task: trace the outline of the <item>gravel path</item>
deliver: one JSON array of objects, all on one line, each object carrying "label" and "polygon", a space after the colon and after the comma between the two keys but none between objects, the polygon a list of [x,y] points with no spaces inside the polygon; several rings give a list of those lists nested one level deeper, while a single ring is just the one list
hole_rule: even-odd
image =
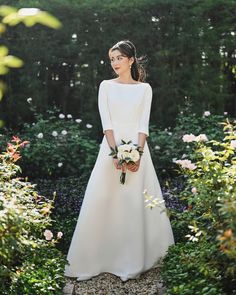
[{"label": "gravel path", "polygon": [[131,279],[124,282],[118,277],[112,274],[108,273],[103,273],[86,281],[81,281],[77,282],[76,279],[68,279],[67,284],[64,290],[64,295],[128,295],[164,295],[164,289],[160,282],[159,273],[159,269],[160,268],[156,267],[141,274],[138,279]]}]

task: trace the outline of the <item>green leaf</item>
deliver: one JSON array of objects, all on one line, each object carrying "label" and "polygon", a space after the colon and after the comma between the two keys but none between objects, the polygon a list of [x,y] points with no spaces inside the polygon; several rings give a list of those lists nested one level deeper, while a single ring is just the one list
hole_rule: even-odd
[{"label": "green leaf", "polygon": [[56,29],[60,28],[62,25],[62,23],[56,18],[50,14],[46,12],[40,12],[37,16],[36,18],[37,22],[47,26],[51,28]]},{"label": "green leaf", "polygon": [[9,67],[18,68],[22,66],[23,65],[23,61],[20,59],[14,56],[9,55],[9,57],[8,55],[5,59],[4,57],[4,64]]},{"label": "green leaf", "polygon": [[0,46],[0,57],[6,56],[8,53],[9,52],[7,47],[5,46]]},{"label": "green leaf", "polygon": [[17,9],[13,7],[4,5],[3,5],[1,6],[0,7],[0,15],[2,16],[6,16],[17,11]]}]

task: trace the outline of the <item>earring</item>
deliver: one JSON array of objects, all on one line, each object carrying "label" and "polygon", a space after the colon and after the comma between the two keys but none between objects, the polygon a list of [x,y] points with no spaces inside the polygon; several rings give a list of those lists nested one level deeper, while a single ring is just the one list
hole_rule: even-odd
[{"label": "earring", "polygon": [[131,70],[132,65],[131,63],[130,68]]}]

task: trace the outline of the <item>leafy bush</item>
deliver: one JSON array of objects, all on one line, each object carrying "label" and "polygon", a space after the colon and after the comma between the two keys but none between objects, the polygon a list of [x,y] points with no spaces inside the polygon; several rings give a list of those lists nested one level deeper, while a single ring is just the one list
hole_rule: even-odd
[{"label": "leafy bush", "polygon": [[150,136],[148,139],[154,165],[158,172],[159,176],[164,178],[176,176],[176,167],[173,161],[177,158],[188,158],[193,152],[193,146],[188,145],[186,150],[186,145],[182,141],[182,136],[187,133],[199,134],[203,133],[207,134],[209,140],[213,139],[218,140],[222,138],[223,134],[222,130],[219,125],[219,122],[224,120],[224,116],[211,114],[207,111],[203,113],[200,117],[193,113],[191,105],[187,104],[178,115],[176,119],[176,123],[174,128],[165,128],[164,130],[160,129],[156,126],[150,124]]},{"label": "leafy bush", "polygon": [[[0,270],[1,294],[49,294],[42,291],[52,287],[50,294],[62,294],[60,293],[64,283],[63,272],[63,265],[65,265],[65,257],[54,247],[58,239],[48,238],[45,230],[51,226],[52,221],[50,217],[50,212],[53,205],[53,201],[48,201],[35,190],[35,186],[21,177],[16,176],[21,170],[16,163],[21,157],[19,150],[29,142],[22,142],[18,137],[13,137],[12,143],[8,143],[7,151],[0,154],[0,235]],[[50,276],[42,279],[43,274]]]},{"label": "leafy bush", "polygon": [[[42,115],[36,115],[36,122],[32,124],[24,124],[24,127],[20,133],[19,136],[29,142],[22,153],[23,157],[20,163],[24,175],[31,177],[50,177],[54,178],[59,176],[86,175],[90,172],[95,162],[99,147],[99,145],[95,140],[91,139],[92,135],[92,125],[87,123],[84,127],[80,119],[72,120],[70,113],[66,116],[62,114],[57,114],[56,110],[50,110],[47,117],[43,117]],[[2,136],[2,145],[9,140],[9,135]]]},{"label": "leafy bush", "polygon": [[[236,158],[235,154],[236,144],[236,126],[227,120],[224,123],[224,137],[222,141],[210,140],[203,134],[200,136],[184,135],[183,140],[193,146],[194,153],[191,155],[191,159],[175,160],[181,167],[183,174],[188,177],[187,181],[186,188],[180,195],[180,199],[188,204],[187,209],[183,212],[172,211],[172,224],[175,235],[178,233],[177,244],[170,248],[169,252],[163,261],[164,262],[161,273],[167,287],[167,294],[236,294],[236,211]],[[171,277],[168,278],[171,272]]]}]

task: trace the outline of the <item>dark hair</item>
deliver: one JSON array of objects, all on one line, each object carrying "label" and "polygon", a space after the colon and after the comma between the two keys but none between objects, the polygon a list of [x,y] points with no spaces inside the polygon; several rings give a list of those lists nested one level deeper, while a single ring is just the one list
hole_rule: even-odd
[{"label": "dark hair", "polygon": [[108,50],[110,51],[109,52],[116,50],[118,50],[125,56],[129,58],[133,57],[134,58],[134,62],[132,63],[131,70],[131,75],[133,79],[137,81],[144,82],[146,77],[146,72],[143,65],[146,61],[146,57],[143,56],[138,58],[136,55],[136,49],[134,45],[131,41],[127,40],[123,40],[118,42]]}]

